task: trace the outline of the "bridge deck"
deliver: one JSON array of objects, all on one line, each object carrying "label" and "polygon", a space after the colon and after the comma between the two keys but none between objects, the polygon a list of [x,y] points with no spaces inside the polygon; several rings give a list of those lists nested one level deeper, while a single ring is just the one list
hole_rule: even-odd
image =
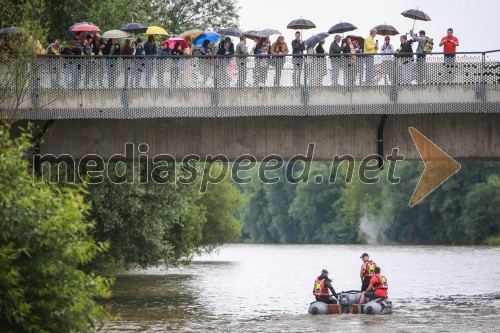
[{"label": "bridge deck", "polygon": [[[17,109],[16,118],[37,120],[99,118],[129,119],[173,117],[299,116],[357,114],[475,113],[500,113],[500,62],[491,60],[483,55],[459,55],[453,60],[444,59],[441,55],[428,55],[425,62],[396,59],[390,56],[346,58],[306,57],[299,59],[288,57],[281,59],[255,58],[208,59],[204,58],[104,58],[100,59],[74,58],[40,58],[38,64],[33,67],[28,93],[23,98],[18,109],[2,104],[0,114],[8,114]],[[15,93],[14,87],[0,87],[3,93]],[[10,75],[5,63],[0,75]]]}]

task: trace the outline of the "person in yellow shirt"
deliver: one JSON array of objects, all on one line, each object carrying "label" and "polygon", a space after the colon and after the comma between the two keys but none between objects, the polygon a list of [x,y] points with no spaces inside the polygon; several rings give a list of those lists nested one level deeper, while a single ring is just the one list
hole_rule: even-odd
[{"label": "person in yellow shirt", "polygon": [[364,54],[368,55],[364,57],[365,63],[365,67],[366,84],[373,84],[374,78],[375,78],[375,74],[374,57],[368,54],[373,54],[377,53],[379,48],[378,45],[378,40],[375,41],[374,39],[377,33],[377,29],[370,29],[370,35],[365,39],[364,50]]}]

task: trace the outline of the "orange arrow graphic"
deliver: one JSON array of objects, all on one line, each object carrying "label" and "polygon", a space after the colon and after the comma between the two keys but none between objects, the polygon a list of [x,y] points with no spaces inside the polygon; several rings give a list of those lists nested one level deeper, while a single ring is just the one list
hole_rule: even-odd
[{"label": "orange arrow graphic", "polygon": [[442,150],[420,132],[414,128],[410,126],[409,131],[424,163],[425,167],[417,186],[409,202],[409,206],[413,207],[417,204],[454,174],[459,171],[461,167],[459,163]]}]

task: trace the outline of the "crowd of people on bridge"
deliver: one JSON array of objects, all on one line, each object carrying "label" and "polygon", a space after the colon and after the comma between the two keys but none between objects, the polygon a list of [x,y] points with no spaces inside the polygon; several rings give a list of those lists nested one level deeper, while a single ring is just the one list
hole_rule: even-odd
[{"label": "crowd of people on bridge", "polygon": [[[122,56],[133,57],[128,66],[132,73],[127,80],[127,85],[134,87],[151,87],[154,74],[159,87],[164,85],[165,71],[169,71],[172,86],[176,86],[183,74],[198,71],[200,84],[206,84],[210,77],[221,85],[232,83],[236,86],[251,85],[255,86],[270,85],[267,82],[270,71],[274,72],[273,86],[284,85],[282,81],[282,73],[285,68],[293,70],[293,85],[301,85],[307,76],[309,85],[324,85],[389,84],[396,83],[401,84],[422,83],[427,81],[426,56],[433,50],[433,39],[427,37],[423,29],[416,34],[412,29],[408,34],[399,36],[399,44],[396,48],[391,41],[391,36],[385,36],[381,44],[377,38],[377,29],[372,29],[367,37],[360,42],[356,38],[335,36],[327,52],[324,39],[312,47],[306,46],[299,30],[295,34],[295,38],[288,46],[283,35],[278,36],[273,43],[269,37],[254,38],[255,45],[251,51],[247,46],[247,37],[241,36],[236,47],[230,37],[223,39],[215,46],[207,38],[200,47],[195,47],[190,37],[185,37],[184,42],[178,41],[172,48],[168,42],[157,43],[154,35],[149,35],[144,42],[142,38],[121,40],[114,38],[105,40],[97,33],[76,33],[71,39],[68,46],[63,48],[60,39],[55,39],[46,47],[37,46],[37,53],[55,56],[66,55],[85,59],[98,60],[102,57],[109,59]],[[71,71],[69,80],[76,80],[78,85],[88,86],[93,80],[102,86],[104,73],[102,66],[87,66],[83,64],[65,66]],[[458,39],[453,33],[453,28],[448,28],[446,36],[441,39],[439,46],[443,46],[445,71],[448,75],[442,79],[449,82],[453,80],[456,48],[460,45]],[[112,61],[108,61],[108,82],[110,86],[115,86],[116,77]],[[194,56],[198,57],[199,66],[195,69],[188,60]],[[253,68],[251,83],[247,79],[247,70]],[[54,75],[53,83],[57,84],[61,80]],[[169,63],[160,63],[158,59],[168,59]],[[251,61],[247,56],[253,54],[255,58]],[[417,46],[415,53],[412,46],[414,42]],[[375,58],[376,53],[382,54]],[[81,82],[85,75],[85,82]]]}]

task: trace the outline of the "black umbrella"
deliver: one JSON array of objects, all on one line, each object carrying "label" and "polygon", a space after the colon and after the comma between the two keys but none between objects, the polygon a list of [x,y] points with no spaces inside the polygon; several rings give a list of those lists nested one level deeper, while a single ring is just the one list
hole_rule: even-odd
[{"label": "black umbrella", "polygon": [[148,29],[148,27],[143,25],[139,23],[129,23],[119,28],[119,30],[125,31],[129,32],[133,34],[145,33]]},{"label": "black umbrella", "polygon": [[400,14],[403,15],[405,17],[412,19],[414,19],[413,29],[414,29],[415,23],[416,20],[427,21],[431,21],[431,19],[426,13],[422,11],[417,9],[410,9],[403,12]]},{"label": "black umbrella", "polygon": [[328,33],[331,34],[348,32],[356,29],[358,28],[354,25],[350,23],[346,22],[341,22],[337,24],[336,24],[329,29]]},{"label": "black umbrella", "polygon": [[319,33],[312,36],[307,39],[304,43],[306,46],[306,48],[310,48],[319,43],[320,41],[325,39],[330,36],[328,33],[324,32],[323,33]]},{"label": "black umbrella", "polygon": [[27,31],[23,28],[17,27],[6,27],[8,28],[4,28],[0,29],[0,35],[6,35],[20,33],[24,33]]},{"label": "black umbrella", "polygon": [[220,29],[217,33],[221,35],[229,36],[238,37],[238,38],[242,36],[242,34],[238,31],[231,28],[222,28],[224,29]]},{"label": "black umbrella", "polygon": [[377,34],[379,35],[388,36],[393,36],[399,34],[399,33],[396,28],[395,29],[392,25],[382,24],[384,25],[379,25],[373,28],[377,30]]},{"label": "black umbrella", "polygon": [[250,30],[243,33],[243,35],[244,35],[250,38],[264,38],[268,37],[272,35],[281,34],[281,32],[277,30],[273,29],[265,29],[263,30],[258,31],[254,30]]},{"label": "black umbrella", "polygon": [[302,19],[297,19],[290,22],[287,26],[288,29],[309,29],[316,28],[316,26],[312,21],[305,19],[300,18]]}]

